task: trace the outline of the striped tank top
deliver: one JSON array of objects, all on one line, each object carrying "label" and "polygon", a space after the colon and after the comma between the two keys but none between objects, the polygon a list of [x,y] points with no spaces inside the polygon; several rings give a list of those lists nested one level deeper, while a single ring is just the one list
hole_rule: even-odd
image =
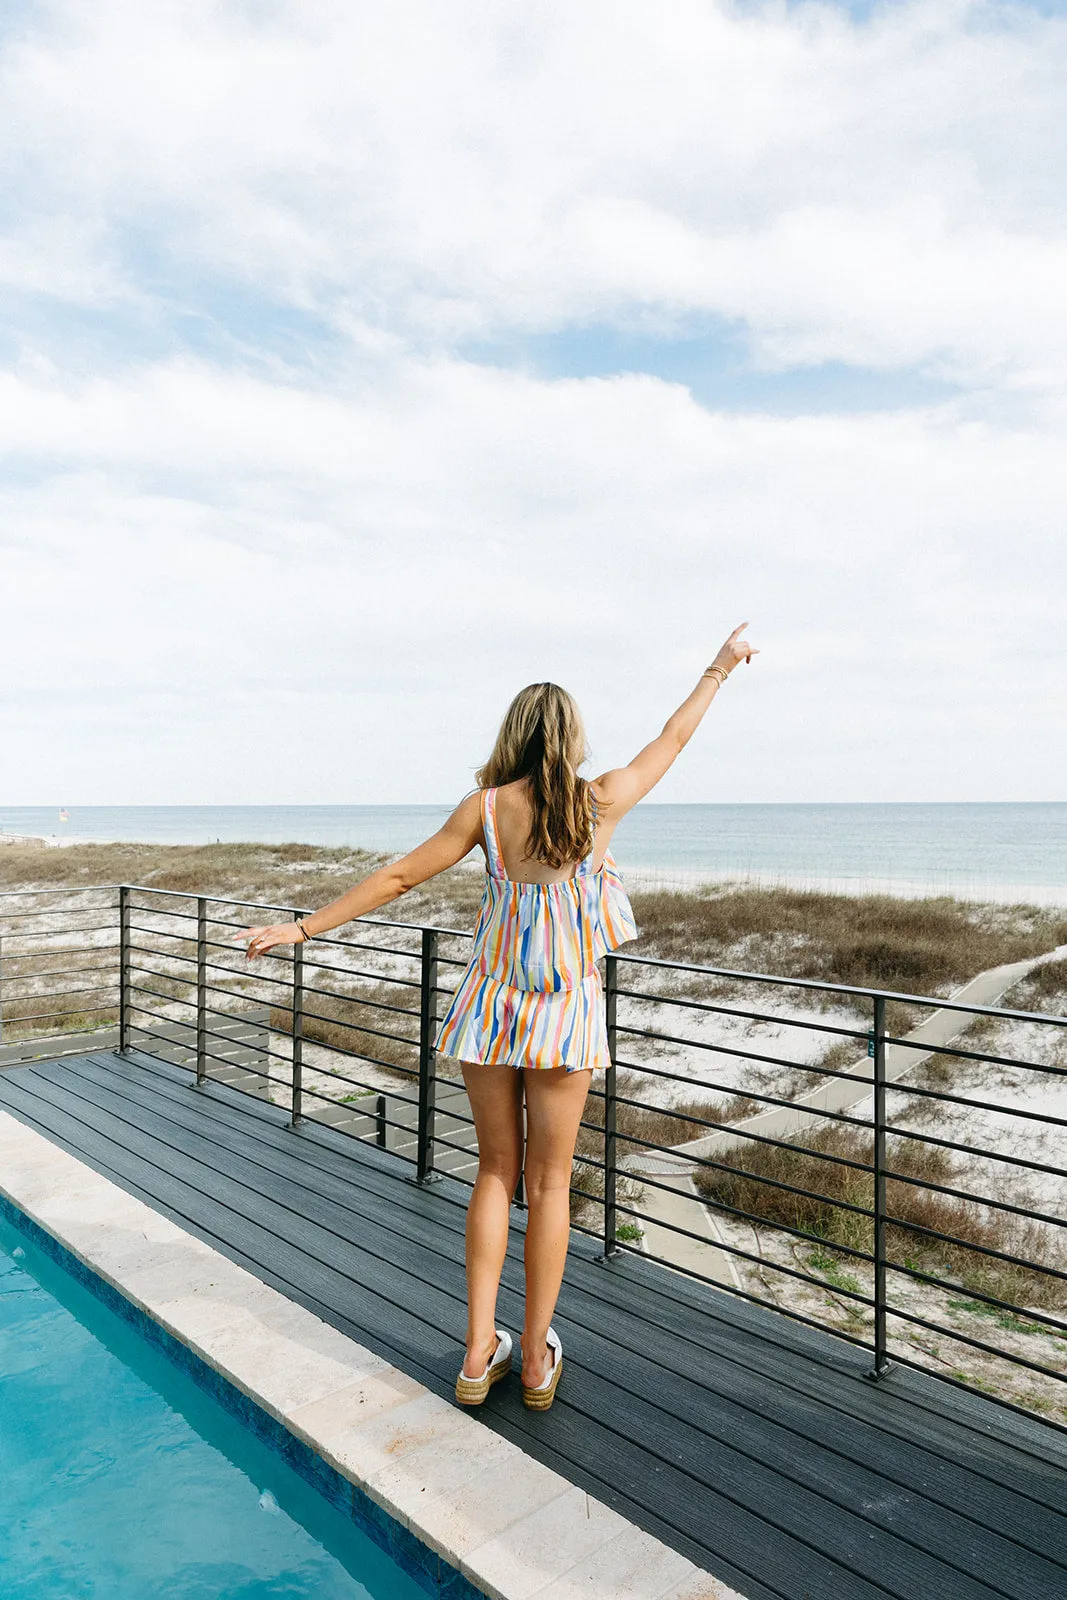
[{"label": "striped tank top", "polygon": [[552,883],[520,882],[507,877],[497,836],[494,787],[482,791],[481,810],[487,858],[485,886],[470,959],[440,1026],[436,1044],[438,1054],[463,1061],[528,1068],[604,1069],[610,1064],[602,986],[596,962],[603,954],[638,936],[632,909],[610,851],[598,872],[591,869],[592,854],[579,863],[572,878]]}]

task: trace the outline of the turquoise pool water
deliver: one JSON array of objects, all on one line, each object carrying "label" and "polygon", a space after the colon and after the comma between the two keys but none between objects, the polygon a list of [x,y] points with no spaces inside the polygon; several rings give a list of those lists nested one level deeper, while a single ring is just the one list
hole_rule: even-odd
[{"label": "turquoise pool water", "polygon": [[5,1600],[299,1600],[425,1600],[427,1590],[298,1474],[271,1445],[257,1438],[197,1383],[0,1215],[0,1592]]}]

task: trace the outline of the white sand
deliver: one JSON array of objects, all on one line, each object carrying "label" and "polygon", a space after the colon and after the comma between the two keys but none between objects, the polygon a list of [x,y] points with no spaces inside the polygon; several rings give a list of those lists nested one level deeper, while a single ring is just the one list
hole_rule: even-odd
[{"label": "white sand", "polygon": [[779,888],[853,896],[884,894],[908,898],[946,897],[970,901],[1067,907],[1067,884],[1017,884],[980,880],[959,880],[952,877],[919,879],[820,876],[816,874],[789,874],[740,869],[727,872],[619,865],[626,885],[635,891],[663,889],[693,892],[703,886],[774,889]]}]

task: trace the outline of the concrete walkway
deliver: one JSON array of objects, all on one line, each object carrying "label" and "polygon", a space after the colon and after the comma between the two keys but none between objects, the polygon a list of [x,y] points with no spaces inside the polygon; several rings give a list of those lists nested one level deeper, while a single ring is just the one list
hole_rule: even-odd
[{"label": "concrete walkway", "polygon": [[[664,1152],[642,1152],[623,1158],[622,1166],[634,1179],[647,1175],[666,1187],[645,1187],[643,1249],[667,1263],[695,1272],[729,1288],[741,1286],[734,1258],[721,1247],[721,1236],[694,1183],[692,1157],[717,1159],[720,1153],[744,1144],[746,1131],[772,1138],[802,1139],[813,1132],[826,1112],[870,1113],[872,1101],[872,1061],[865,1055],[841,1070],[846,1076],[832,1079],[796,1099],[789,1107],[774,1107]],[[971,1015],[943,1007],[932,1012],[923,1023],[903,1037],[924,1049],[899,1044],[886,1046],[886,1080],[897,1080],[961,1034],[975,1020]],[[993,1007],[1014,984],[1041,962],[1067,957],[1067,945],[1041,956],[994,967],[977,975],[951,996],[952,1001]],[[672,1230],[681,1227],[701,1237],[694,1240]]]}]

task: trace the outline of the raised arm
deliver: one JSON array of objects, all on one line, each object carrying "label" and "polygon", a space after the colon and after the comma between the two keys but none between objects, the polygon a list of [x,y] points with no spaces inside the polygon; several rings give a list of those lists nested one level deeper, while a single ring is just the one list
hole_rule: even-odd
[{"label": "raised arm", "polygon": [[642,749],[627,766],[608,771],[595,780],[596,793],[612,807],[609,813],[613,825],[658,783],[691,738],[727,675],[743,660],[748,663],[759,651],[741,636],[748,623],[743,623],[733,631],[688,697],[668,719],[659,735]]},{"label": "raised arm", "polygon": [[[463,800],[439,831],[402,858],[379,869],[355,885],[334,901],[300,919],[309,936],[319,935],[376,910],[462,860],[481,839],[480,795],[476,792]],[[296,921],[284,924],[249,928],[242,931],[233,942],[248,941],[248,958],[262,955],[277,945],[301,943],[304,935]]]}]

